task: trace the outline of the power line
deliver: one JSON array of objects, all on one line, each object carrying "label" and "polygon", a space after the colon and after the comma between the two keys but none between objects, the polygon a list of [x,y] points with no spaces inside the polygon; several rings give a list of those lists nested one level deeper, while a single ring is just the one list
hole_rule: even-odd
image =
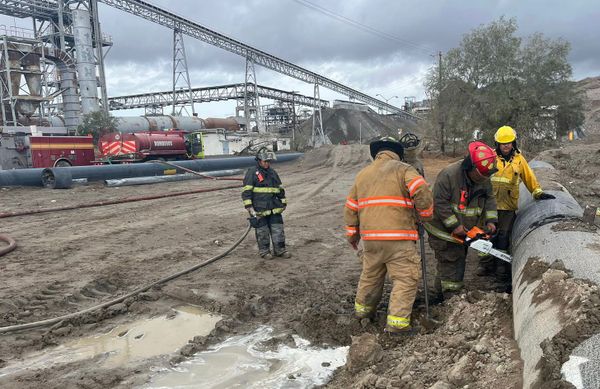
[{"label": "power line", "polygon": [[329,10],[307,0],[292,0],[295,2],[308,8],[347,24],[374,35],[403,44],[430,54],[434,50],[418,44],[398,37],[354,20],[346,17],[333,11]]}]

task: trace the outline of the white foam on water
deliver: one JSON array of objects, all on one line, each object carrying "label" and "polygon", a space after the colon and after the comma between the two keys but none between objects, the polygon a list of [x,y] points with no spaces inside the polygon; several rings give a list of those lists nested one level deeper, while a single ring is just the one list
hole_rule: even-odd
[{"label": "white foam on water", "polygon": [[325,348],[311,347],[307,340],[294,336],[295,346],[280,345],[275,351],[264,350],[260,343],[273,338],[273,329],[269,327],[261,327],[249,335],[232,337],[206,351],[198,353],[191,359],[182,363],[175,368],[163,369],[143,388],[152,389],[166,388],[175,389],[211,388],[304,388],[325,384],[331,377],[335,369],[345,364],[349,347]]}]

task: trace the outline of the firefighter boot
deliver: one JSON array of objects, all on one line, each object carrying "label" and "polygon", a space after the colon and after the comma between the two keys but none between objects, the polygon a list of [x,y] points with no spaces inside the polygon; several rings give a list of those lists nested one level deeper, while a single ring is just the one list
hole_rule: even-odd
[{"label": "firefighter boot", "polygon": [[284,252],[279,254],[276,254],[276,256],[284,259],[287,259],[291,258],[292,255],[287,251]]},{"label": "firefighter boot", "polygon": [[479,263],[476,271],[476,275],[482,277],[489,276],[493,276],[496,271],[496,265],[495,258],[491,256],[479,257]]},{"label": "firefighter boot", "polygon": [[462,281],[457,281],[441,280],[441,289],[443,296],[443,300],[449,300],[453,297],[461,294],[464,284]]},{"label": "firefighter boot", "polygon": [[496,272],[496,281],[500,283],[510,283],[511,279],[511,264],[503,261],[499,263]]},{"label": "firefighter boot", "polygon": [[395,337],[406,337],[415,336],[419,332],[417,328],[414,327],[409,325],[409,326],[401,328],[394,327],[392,326],[387,325],[384,329],[384,333]]}]

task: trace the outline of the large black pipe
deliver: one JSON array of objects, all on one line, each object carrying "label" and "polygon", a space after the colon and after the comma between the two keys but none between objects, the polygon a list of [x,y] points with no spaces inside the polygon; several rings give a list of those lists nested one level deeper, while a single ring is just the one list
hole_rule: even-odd
[{"label": "large black pipe", "polygon": [[[92,166],[83,166],[59,168],[52,168],[59,176],[62,169],[68,169],[71,174],[72,179],[78,179],[85,178],[90,181],[136,177],[169,175],[184,172],[164,165],[156,163],[142,163],[140,164],[106,165]],[[230,157],[226,158],[213,158],[173,162],[182,167],[196,171],[207,171],[236,169],[253,166],[256,162],[254,157]],[[0,186],[43,186],[42,179],[42,173],[44,169],[38,168],[34,169],[21,169],[0,171]],[[286,162],[299,158],[303,153],[287,153],[277,155],[277,162]]]}]

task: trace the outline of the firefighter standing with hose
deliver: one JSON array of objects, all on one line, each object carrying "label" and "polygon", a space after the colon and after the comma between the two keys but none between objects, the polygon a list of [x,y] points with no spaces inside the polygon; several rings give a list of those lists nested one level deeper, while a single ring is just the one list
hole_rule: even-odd
[{"label": "firefighter standing with hose", "polygon": [[410,317],[417,290],[417,286],[421,276],[420,257],[416,249],[416,242],[419,238],[416,226],[415,208],[421,220],[430,220],[433,213],[433,205],[431,192],[423,177],[411,166],[402,162],[403,152],[402,144],[390,137],[385,137],[370,144],[370,153],[374,161],[358,173],[345,203],[344,216],[348,241],[356,250],[359,240],[363,241],[362,269],[355,301],[355,314],[358,319],[375,317],[377,306],[382,295],[386,273],[388,273],[393,283],[388,310],[386,332],[396,334],[413,334]]},{"label": "firefighter standing with hose", "polygon": [[[515,130],[509,126],[502,126],[497,131],[494,137],[496,144],[496,166],[498,170],[491,178],[491,182],[496,199],[498,212],[498,233],[496,238],[495,247],[500,250],[508,252],[510,248],[510,236],[518,208],[519,186],[521,180],[536,200],[542,200],[555,199],[553,195],[544,193],[531,168],[517,146],[517,138]],[[480,262],[477,271],[477,275],[481,276],[496,275],[497,281],[504,283],[509,282],[511,278],[511,264],[497,259],[491,256],[480,257]]]},{"label": "firefighter standing with hose", "polygon": [[439,300],[446,299],[459,292],[463,287],[463,283],[468,247],[462,244],[461,240],[471,228],[477,226],[492,234],[496,231],[497,216],[496,203],[489,178],[496,171],[495,166],[496,155],[493,149],[482,142],[476,141],[468,144],[468,155],[462,160],[449,165],[440,172],[436,180],[433,191],[434,203],[434,217],[432,221],[424,225],[428,233],[430,246],[434,250],[437,261],[437,273],[435,285]]},{"label": "firefighter standing with hose", "polygon": [[[256,166],[247,170],[243,183],[242,199],[245,207],[250,216],[251,223],[255,229],[260,258],[267,259],[273,259],[273,257],[290,258],[291,256],[286,247],[282,213],[287,205],[284,188],[276,171],[270,167],[271,161],[277,160],[275,153],[263,147],[256,154]],[[270,246],[273,241],[273,252],[271,253]]]}]

